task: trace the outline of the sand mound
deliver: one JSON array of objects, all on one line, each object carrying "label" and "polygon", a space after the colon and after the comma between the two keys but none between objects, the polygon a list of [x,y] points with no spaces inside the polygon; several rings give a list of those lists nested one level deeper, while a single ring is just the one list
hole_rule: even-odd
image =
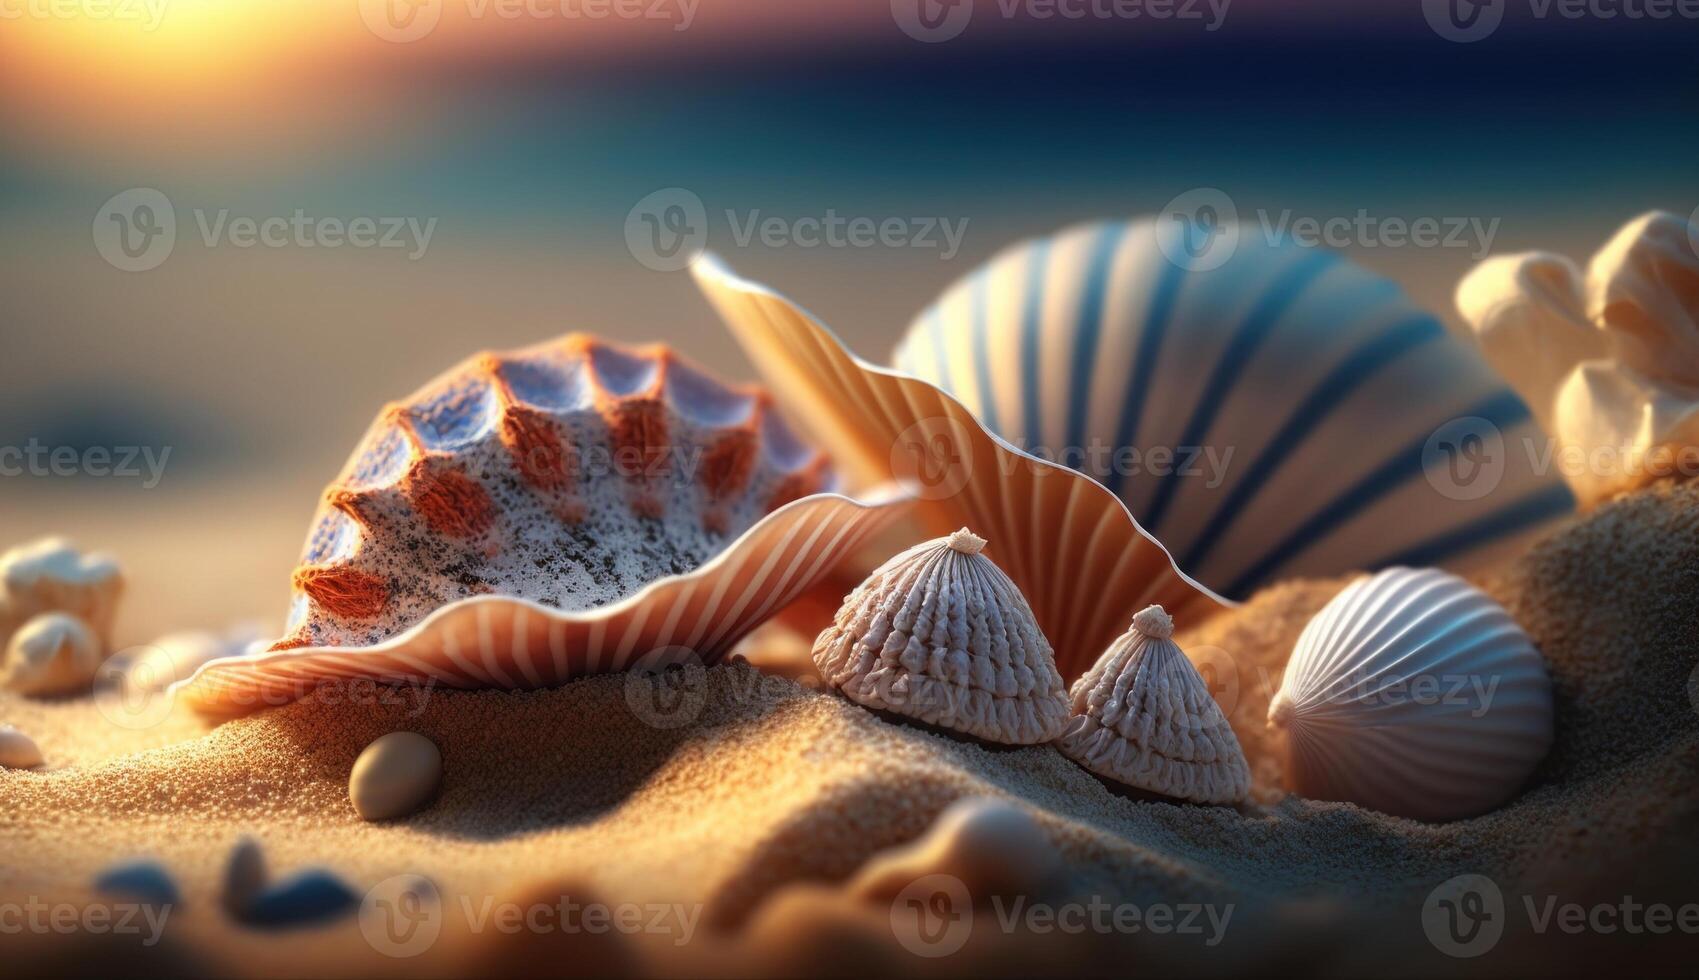
[{"label": "sand mound", "polygon": [[[176,940],[208,955],[213,970],[346,974],[372,967],[353,921],[314,933],[314,943],[232,929],[217,912],[216,883],[225,853],[243,833],[259,837],[275,870],[328,865],[361,890],[399,873],[425,874],[442,889],[450,921],[488,901],[542,892],[700,907],[696,936],[681,946],[650,936],[593,961],[625,968],[729,972],[831,963],[834,949],[875,950],[892,971],[1052,968],[1063,953],[1124,971],[1131,950],[1151,969],[1317,968],[1339,972],[1425,972],[1456,967],[1423,939],[1421,905],[1435,885],[1462,873],[1487,874],[1504,892],[1508,925],[1502,949],[1471,965],[1575,970],[1596,954],[1618,965],[1665,966],[1656,937],[1531,935],[1522,898],[1691,900],[1681,892],[1699,867],[1699,713],[1690,697],[1699,641],[1699,489],[1663,486],[1608,505],[1480,583],[1510,608],[1549,658],[1558,693],[1557,746],[1525,795],[1502,810],[1470,821],[1428,826],[1344,805],[1285,797],[1262,719],[1290,647],[1307,618],[1340,588],[1342,581],[1287,583],[1176,638],[1210,675],[1255,771],[1257,805],[1240,810],[1135,801],[1116,796],[1049,747],[997,750],[890,723],[838,698],[738,665],[661,678],[602,676],[544,692],[334,691],[132,755],[45,773],[0,772],[0,837],[9,842],[0,895],[67,894],[113,860],[147,853],[171,867],[186,895]],[[892,945],[888,909],[861,906],[837,888],[877,853],[920,837],[951,802],[971,795],[1008,799],[1027,811],[1061,856],[1067,880],[1053,899],[1098,897],[1113,903],[1234,905],[1225,941],[1209,947],[1197,936],[1025,936],[984,931],[950,960],[917,959]],[[423,732],[443,749],[442,793],[422,814],[392,824],[363,824],[346,799],[346,776],[361,746],[397,728]],[[465,956],[503,955],[537,969],[513,944],[539,940],[487,933],[470,939]],[[252,954],[289,949],[288,969]],[[425,961],[375,960],[395,973]],[[70,737],[45,714],[34,722]]]}]

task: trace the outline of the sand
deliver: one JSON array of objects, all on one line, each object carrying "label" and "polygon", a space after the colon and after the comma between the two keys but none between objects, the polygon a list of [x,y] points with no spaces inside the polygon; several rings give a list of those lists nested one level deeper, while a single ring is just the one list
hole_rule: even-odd
[{"label": "sand", "polygon": [[[1254,770],[1253,803],[1239,809],[1134,801],[1115,794],[1050,748],[994,749],[902,726],[792,680],[736,664],[665,681],[602,676],[542,692],[331,692],[209,730],[183,716],[138,733],[105,732],[87,701],[42,703],[0,698],[0,717],[32,732],[57,768],[41,773],[0,772],[0,899],[84,902],[101,867],[136,854],[160,859],[185,893],[159,945],[52,935],[17,945],[33,968],[66,968],[68,954],[96,947],[126,966],[213,973],[327,975],[487,972],[850,973],[1202,972],[1311,970],[1337,974],[1581,972],[1600,965],[1667,972],[1685,967],[1693,936],[1534,935],[1522,900],[1692,902],[1699,848],[1699,709],[1693,699],[1699,620],[1699,488],[1661,486],[1607,505],[1478,581],[1517,615],[1549,660],[1558,695],[1557,744],[1525,794],[1503,809],[1476,819],[1434,826],[1283,794],[1278,754],[1261,721],[1301,625],[1347,580],[1284,583],[1175,637],[1209,672]],[[1234,907],[1222,941],[1149,933],[1075,936],[982,928],[951,958],[916,958],[892,941],[890,908],[854,899],[839,886],[879,852],[919,838],[950,802],[978,795],[1010,800],[1029,813],[1062,860],[1065,878],[1033,886],[1036,900]],[[274,872],[325,865],[361,892],[398,873],[428,875],[445,898],[444,939],[421,959],[391,959],[372,950],[354,917],[315,931],[274,934],[237,927],[217,907],[217,882],[226,853],[245,834],[260,839]],[[682,927],[635,937],[472,933],[468,909],[564,894],[614,903],[677,904],[700,915],[688,943],[674,944]],[[385,825],[360,822],[346,798],[346,777],[360,747],[392,729],[419,730],[442,747],[446,773],[439,797],[418,816]],[[1488,875],[1505,895],[1507,934],[1490,954],[1470,961],[1442,957],[1423,936],[1421,906],[1435,885],[1463,873]],[[652,684],[683,684],[674,713],[658,715]],[[797,639],[771,641],[794,673]],[[977,895],[975,924],[992,921]]]}]

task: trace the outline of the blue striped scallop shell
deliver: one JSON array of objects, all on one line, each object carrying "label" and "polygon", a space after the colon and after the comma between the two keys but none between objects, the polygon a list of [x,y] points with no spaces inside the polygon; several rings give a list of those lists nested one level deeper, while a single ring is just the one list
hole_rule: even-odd
[{"label": "blue striped scallop shell", "polygon": [[1009,248],[956,284],[914,321],[896,353],[895,367],[945,388],[1012,445],[1080,469],[1116,493],[1144,528],[1165,543],[1181,568],[1222,595],[1240,600],[1271,579],[1398,565],[1446,564],[1513,539],[1573,510],[1573,502],[1527,409],[1472,349],[1408,299],[1398,285],[1326,250],[1270,243],[1247,224],[1224,265],[1188,269],[1176,237],[1187,232],[1176,221],[1148,219],[1079,226]]}]

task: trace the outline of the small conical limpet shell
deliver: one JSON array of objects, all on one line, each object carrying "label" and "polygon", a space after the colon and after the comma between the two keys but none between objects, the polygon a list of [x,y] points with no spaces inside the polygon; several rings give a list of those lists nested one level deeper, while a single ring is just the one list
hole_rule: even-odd
[{"label": "small conical limpet shell", "polygon": [[1019,745],[1044,743],[1059,735],[1067,720],[1067,701],[1050,644],[1041,632],[1024,597],[1004,572],[980,552],[988,542],[964,528],[947,537],[924,542],[890,559],[845,599],[833,623],[816,640],[812,656],[824,680],[862,706],[892,712],[991,741]]},{"label": "small conical limpet shell", "polygon": [[1236,737],[1200,674],[1172,640],[1173,622],[1161,607],[1152,605],[1135,615],[1132,625],[1070,689],[1075,716],[1057,745],[1061,752],[1095,774],[1132,787],[1198,803],[1238,803],[1249,794],[1250,771]]}]

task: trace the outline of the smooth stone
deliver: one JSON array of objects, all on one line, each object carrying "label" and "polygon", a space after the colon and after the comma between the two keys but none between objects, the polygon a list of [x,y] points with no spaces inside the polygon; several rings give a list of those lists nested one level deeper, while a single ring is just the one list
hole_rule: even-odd
[{"label": "smooth stone", "polygon": [[48,612],[31,618],[9,640],[4,661],[0,666],[0,678],[7,689],[30,696],[54,696],[87,691],[102,662],[101,644],[94,631],[77,617],[61,612]]},{"label": "smooth stone", "polygon": [[267,876],[265,858],[258,842],[253,837],[244,837],[234,847],[226,864],[224,873],[221,900],[227,912],[237,918],[243,918],[265,887]]},{"label": "smooth stone", "polygon": [[45,761],[43,754],[33,739],[25,733],[10,725],[0,726],[0,768],[27,769],[43,765]]},{"label": "smooth stone", "polygon": [[359,906],[360,897],[330,872],[311,868],[261,890],[248,905],[241,916],[242,921],[254,926],[269,927],[305,926],[327,922],[343,916]]},{"label": "smooth stone", "polygon": [[406,816],[421,808],[435,791],[441,778],[442,762],[440,751],[431,740],[415,732],[399,731],[387,734],[375,740],[362,751],[352,767],[349,783],[349,797],[359,815],[365,820],[374,821]]},{"label": "smooth stone", "polygon": [[104,871],[96,878],[95,883],[99,891],[127,896],[151,905],[176,905],[180,903],[180,894],[174,882],[164,867],[157,862],[143,859],[115,866]]}]

